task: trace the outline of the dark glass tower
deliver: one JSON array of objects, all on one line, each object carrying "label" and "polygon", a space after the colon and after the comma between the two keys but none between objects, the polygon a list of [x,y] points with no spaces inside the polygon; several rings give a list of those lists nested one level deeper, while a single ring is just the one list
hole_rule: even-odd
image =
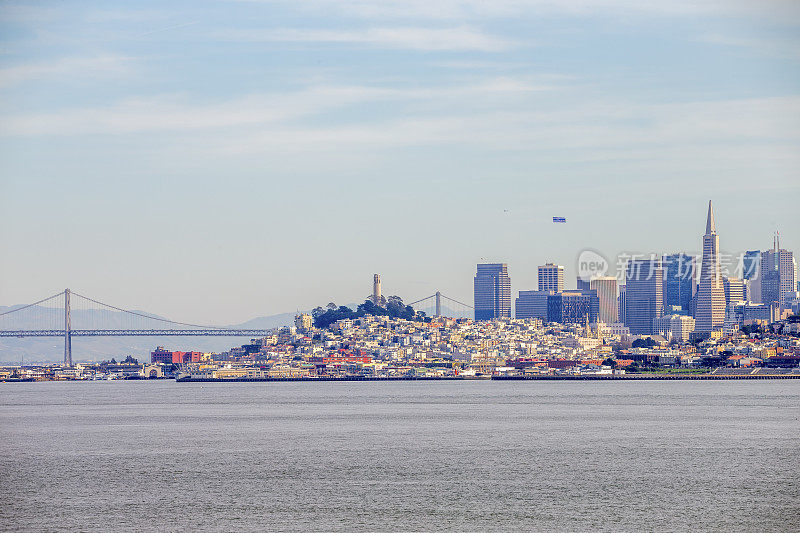
[{"label": "dark glass tower", "polygon": [[503,317],[511,318],[511,283],[506,264],[501,262],[495,264],[478,264],[476,274],[474,278],[474,308],[476,320],[488,320]]},{"label": "dark glass tower", "polygon": [[648,335],[653,333],[653,320],[662,316],[663,304],[663,269],[660,259],[645,260],[633,259],[627,263],[626,273],[625,310],[625,325],[629,327],[631,333],[635,335]]},{"label": "dark glass tower", "polygon": [[684,253],[676,253],[663,256],[663,263],[664,275],[663,292],[664,306],[666,310],[673,306],[680,306],[683,312],[691,315],[691,301],[693,294],[693,257]]},{"label": "dark glass tower", "polygon": [[742,259],[742,279],[747,280],[757,278],[760,272],[761,256],[761,251],[756,250],[754,251],[746,251]]}]

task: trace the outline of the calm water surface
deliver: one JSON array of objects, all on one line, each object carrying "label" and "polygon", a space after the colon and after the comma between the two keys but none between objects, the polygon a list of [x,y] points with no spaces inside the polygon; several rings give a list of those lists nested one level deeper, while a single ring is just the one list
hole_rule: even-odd
[{"label": "calm water surface", "polygon": [[800,527],[800,380],[727,382],[545,382],[241,383],[177,384],[171,381],[0,384],[0,529],[42,531],[268,530],[363,531],[644,531],[797,531]]}]

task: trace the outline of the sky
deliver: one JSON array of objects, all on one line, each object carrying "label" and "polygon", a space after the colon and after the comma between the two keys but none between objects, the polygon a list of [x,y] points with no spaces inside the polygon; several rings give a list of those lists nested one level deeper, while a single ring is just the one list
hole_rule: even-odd
[{"label": "sky", "polygon": [[[514,292],[536,288],[536,267],[550,260],[566,266],[567,287],[575,287],[576,260],[583,249],[595,250],[614,264],[618,255],[700,251],[708,199],[713,200],[721,248],[729,254],[771,247],[774,232],[780,229],[782,246],[800,254],[800,4],[792,1],[478,0],[341,0],[141,2],[0,2],[0,305],[29,303],[68,288],[105,302],[194,323],[230,324],[265,315],[362,300],[371,292],[372,273],[381,273],[384,292],[412,301],[436,292],[470,303],[477,262],[507,262]],[[552,224],[552,216],[566,216],[567,224]]]}]

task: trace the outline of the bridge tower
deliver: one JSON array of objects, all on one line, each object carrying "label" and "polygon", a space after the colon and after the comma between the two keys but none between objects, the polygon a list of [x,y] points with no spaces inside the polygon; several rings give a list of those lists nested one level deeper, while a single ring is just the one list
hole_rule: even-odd
[{"label": "bridge tower", "polygon": [[441,317],[441,292],[437,290],[435,294],[435,316],[437,317]]},{"label": "bridge tower", "polygon": [[64,365],[71,368],[73,365],[72,361],[71,340],[71,322],[70,299],[70,291],[67,287],[64,292],[65,302],[64,329],[65,344],[64,347]]}]

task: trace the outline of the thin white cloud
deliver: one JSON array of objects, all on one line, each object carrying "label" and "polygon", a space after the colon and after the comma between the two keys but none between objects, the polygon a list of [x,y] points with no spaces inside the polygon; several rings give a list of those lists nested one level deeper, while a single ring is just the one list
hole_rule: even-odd
[{"label": "thin white cloud", "polygon": [[442,28],[412,27],[391,27],[369,28],[358,30],[335,30],[286,28],[270,29],[233,29],[216,31],[211,35],[217,39],[252,42],[321,43],[331,43],[364,45],[381,48],[404,49],[426,51],[476,51],[497,52],[513,46],[513,42],[493,36],[467,26]]},{"label": "thin white cloud", "polygon": [[756,16],[780,20],[786,23],[800,24],[800,3],[793,0],[682,0],[656,1],[628,0],[391,0],[311,0],[301,3],[291,0],[235,0],[239,1],[290,5],[294,9],[304,9],[311,13],[337,11],[346,15],[367,19],[481,20],[487,17],[507,18],[505,17],[560,15],[660,15],[687,16],[710,15],[744,17]]},{"label": "thin white cloud", "polygon": [[190,26],[198,24],[200,21],[195,20],[178,24],[175,24],[168,26],[151,30],[138,34],[136,37],[148,36],[153,34],[180,29]]},{"label": "thin white cloud", "polygon": [[92,57],[71,57],[63,58],[50,62],[33,63],[0,69],[0,87],[5,87],[29,81],[35,81],[57,77],[82,78],[91,78],[122,74],[130,72],[132,58],[114,55],[101,55]]},{"label": "thin white cloud", "polygon": [[698,37],[697,41],[718,45],[749,49],[759,54],[771,56],[781,56],[787,58],[800,59],[800,37],[796,36],[793,38],[784,38],[777,36],[747,37],[733,36],[720,33],[708,33]]},{"label": "thin white cloud", "polygon": [[325,127],[300,127],[289,125],[260,132],[248,132],[233,140],[226,140],[218,145],[223,151],[234,153],[257,152],[283,146],[319,150],[370,150],[408,146],[456,145],[503,151],[532,151],[557,154],[569,151],[571,158],[599,159],[640,157],[644,154],[657,159],[659,153],[686,154],[692,157],[700,152],[728,154],[732,157],[745,158],[755,153],[770,153],[800,161],[795,146],[800,140],[800,125],[794,119],[800,112],[800,96],[789,97],[655,105],[633,105],[626,103],[587,103],[577,106],[564,106],[551,110],[520,112],[503,110],[434,116],[405,116],[377,122]]},{"label": "thin white cloud", "polygon": [[399,103],[448,101],[456,98],[489,100],[493,97],[501,102],[510,95],[553,90],[554,86],[531,83],[524,79],[496,77],[478,84],[449,87],[415,88],[405,89],[359,86],[317,86],[291,93],[283,93],[252,95],[216,104],[187,104],[179,97],[166,97],[130,100],[112,106],[73,109],[41,114],[8,114],[0,117],[0,135],[11,136],[66,135],[81,134],[126,134],[153,131],[194,131],[208,129],[246,127],[277,123],[358,104],[380,101],[394,101]]},{"label": "thin white cloud", "polygon": [[[703,169],[719,165],[755,165],[766,160],[777,169],[796,168],[800,161],[796,147],[800,140],[800,96],[679,103],[645,104],[621,100],[582,99],[581,86],[540,86],[526,79],[496,78],[474,85],[401,89],[359,86],[314,86],[296,92],[254,95],[212,105],[188,103],[177,97],[122,102],[113,106],[67,110],[50,114],[0,116],[0,136],[15,137],[146,134],[130,142],[145,142],[169,160],[193,161],[200,157],[265,158],[271,162],[297,160],[297,154],[315,154],[313,159],[374,157],[402,147],[436,147],[530,158],[549,163],[612,162],[620,168],[646,167]],[[335,123],[314,120],[347,107],[348,120]]]}]

